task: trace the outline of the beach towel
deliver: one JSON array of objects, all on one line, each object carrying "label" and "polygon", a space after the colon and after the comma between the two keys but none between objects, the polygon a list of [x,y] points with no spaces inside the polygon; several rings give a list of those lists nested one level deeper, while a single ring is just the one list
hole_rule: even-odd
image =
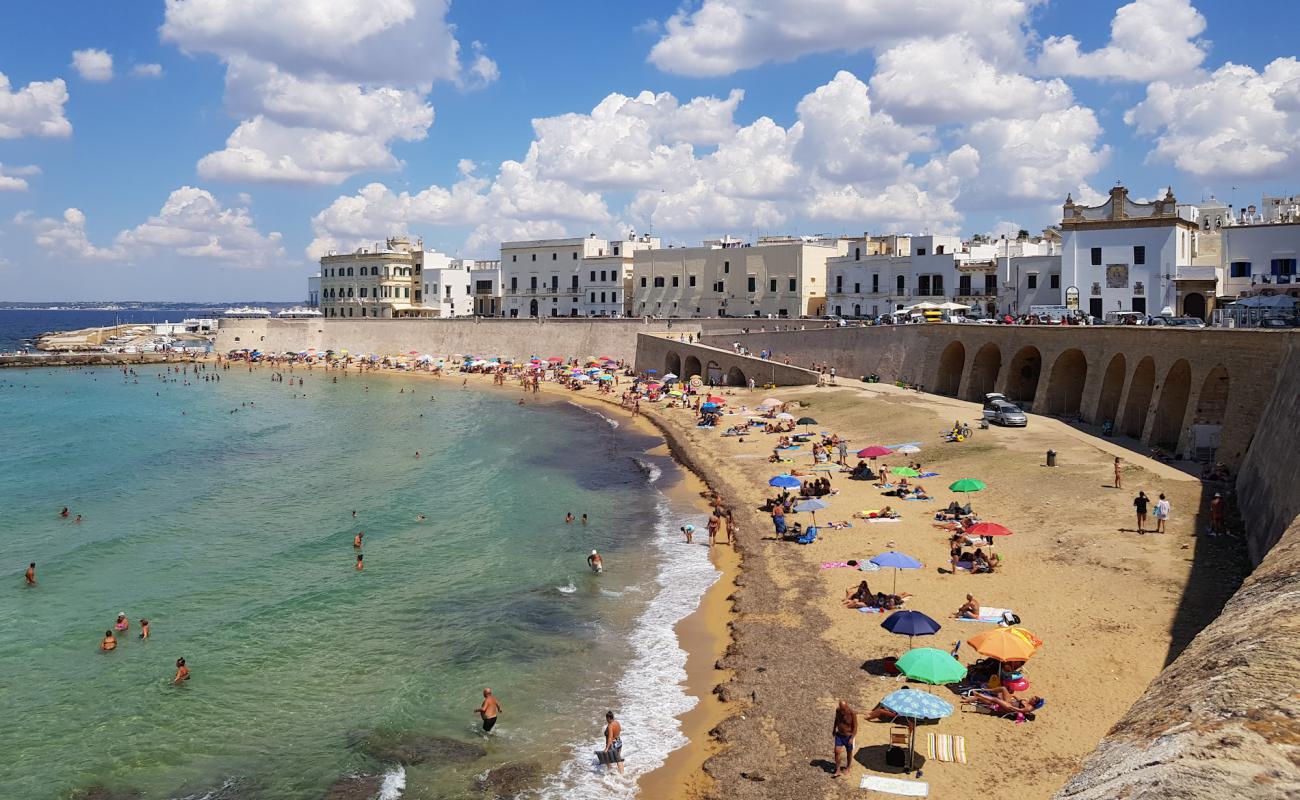
[{"label": "beach towel", "polygon": [[883,522],[888,523],[901,522],[901,518],[895,517],[872,517],[864,520],[869,523],[881,523]]},{"label": "beach towel", "polygon": [[964,737],[959,735],[928,733],[928,757],[942,762],[968,764],[965,749]]},{"label": "beach towel", "polygon": [[871,775],[864,775],[859,786],[864,790],[896,795],[912,797],[928,797],[928,783],[921,781],[914,781],[890,777]]},{"label": "beach towel", "polygon": [[820,569],[846,568],[852,566],[844,562],[825,562],[820,565]]},{"label": "beach towel", "polygon": [[925,478],[938,477],[940,473],[934,472],[922,472],[924,473],[919,473],[918,477]]},{"label": "beach towel", "polygon": [[905,501],[919,501],[928,502],[933,501],[933,498],[927,497],[923,498],[915,497],[906,497],[901,499]]},{"label": "beach towel", "polygon": [[980,607],[978,618],[959,618],[959,621],[988,623],[995,624],[1001,623],[1005,614],[1015,614],[1011,609],[987,607]]},{"label": "beach towel", "polygon": [[875,614],[882,613],[880,608],[876,607],[862,607],[857,609],[860,613],[866,613]]}]

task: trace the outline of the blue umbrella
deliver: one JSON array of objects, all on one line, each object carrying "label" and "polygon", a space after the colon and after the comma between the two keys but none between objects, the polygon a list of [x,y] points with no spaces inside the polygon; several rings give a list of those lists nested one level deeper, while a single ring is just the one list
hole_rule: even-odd
[{"label": "blue umbrella", "polygon": [[883,698],[879,704],[898,715],[913,719],[936,720],[950,716],[954,710],[952,705],[940,698],[920,690],[903,688],[893,692]]},{"label": "blue umbrella", "polygon": [[797,478],[787,474],[782,474],[775,476],[769,480],[769,485],[780,488],[799,488],[802,482]]},{"label": "blue umbrella", "polygon": [[827,503],[817,498],[812,498],[796,505],[793,509],[797,512],[811,512],[814,526],[816,526],[815,512],[829,507]]},{"label": "blue umbrella", "polygon": [[700,410],[703,411],[708,412],[717,410],[720,407],[715,403],[705,403],[700,406]]},{"label": "blue umbrella", "polygon": [[923,565],[918,561],[905,554],[895,551],[888,551],[870,559],[871,563],[881,567],[894,569],[894,593],[896,593],[897,571],[903,569],[920,569]]},{"label": "blue umbrella", "polygon": [[657,374],[657,370],[653,369],[648,369],[644,371],[648,374]]},{"label": "blue umbrella", "polygon": [[916,635],[934,635],[942,628],[938,622],[919,611],[907,610],[899,610],[890,615],[881,623],[881,627],[896,635],[909,635],[909,648],[912,640]]}]

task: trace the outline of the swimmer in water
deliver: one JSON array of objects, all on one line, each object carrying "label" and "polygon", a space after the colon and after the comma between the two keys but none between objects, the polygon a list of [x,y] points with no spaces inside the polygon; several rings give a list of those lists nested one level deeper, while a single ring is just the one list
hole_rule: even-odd
[{"label": "swimmer in water", "polygon": [[420,458],[420,453],[421,452],[417,451],[415,453],[415,458],[418,459]]},{"label": "swimmer in water", "polygon": [[142,640],[148,640],[150,635],[149,622],[147,619],[142,618],[140,621],[140,627],[141,629],[138,638]]},{"label": "swimmer in water", "polygon": [[114,629],[119,632],[125,632],[129,630],[129,621],[126,616],[125,612],[121,612],[120,611],[114,624]]},{"label": "swimmer in water", "polygon": [[69,510],[67,507],[63,507],[62,511],[60,513],[60,517],[67,518],[69,515]]},{"label": "swimmer in water", "polygon": [[114,637],[113,631],[109,630],[106,630],[104,638],[101,642],[100,646],[101,652],[110,652],[116,649],[117,645],[117,641]]},{"label": "swimmer in water", "polygon": [[362,548],[364,532],[358,532],[354,538],[354,542],[353,546],[356,549]]},{"label": "swimmer in water", "polygon": [[78,513],[73,521],[74,524],[78,524],[82,522],[82,515]]},{"label": "swimmer in water", "polygon": [[31,562],[25,572],[25,581],[27,586],[32,586],[36,585],[35,569],[36,565],[35,562]]},{"label": "swimmer in water", "polygon": [[356,563],[355,568],[357,571],[361,571],[364,569],[363,562],[363,554],[358,553],[356,559]]},{"label": "swimmer in water", "polygon": [[497,718],[502,710],[501,706],[493,694],[491,688],[483,688],[483,695],[484,698],[481,705],[474,711],[480,715],[482,722],[482,728],[485,733],[491,731],[496,723]]},{"label": "swimmer in water", "polygon": [[581,517],[581,524],[583,525],[587,525],[588,523],[588,515],[584,512]]},{"label": "swimmer in water", "polygon": [[587,562],[591,570],[596,573],[600,573],[603,572],[603,563],[602,559],[596,550],[593,549],[587,558]]},{"label": "swimmer in water", "polygon": [[571,524],[574,520],[574,516],[571,512],[567,512],[565,518],[566,524]]},{"label": "swimmer in water", "polygon": [[426,515],[422,514],[420,514],[416,516],[416,521],[419,522],[423,522],[427,519]]},{"label": "swimmer in water", "polygon": [[190,679],[190,671],[186,665],[186,661],[183,657],[177,659],[176,665],[177,667],[176,673],[172,681],[175,686]]}]

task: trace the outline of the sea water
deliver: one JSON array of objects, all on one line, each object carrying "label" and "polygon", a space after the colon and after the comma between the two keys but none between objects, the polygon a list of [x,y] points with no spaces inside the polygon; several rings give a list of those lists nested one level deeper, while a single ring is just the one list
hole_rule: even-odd
[{"label": "sea water", "polygon": [[[0,590],[0,796],[42,799],[92,785],[157,797],[317,798],[347,773],[384,775],[383,797],[468,797],[475,777],[505,762],[537,762],[545,776],[538,788],[543,798],[633,797],[636,779],[684,743],[675,718],[694,704],[682,689],[685,659],[672,630],[716,577],[704,547],[683,545],[677,532],[693,512],[672,507],[657,488],[679,477],[671,461],[644,453],[654,442],[565,403],[517,402],[515,391],[462,389],[458,381],[297,371],[274,383],[269,369],[206,370],[220,382],[143,366],[132,376],[115,369],[0,371],[0,562],[9,576]],[[487,756],[464,764],[424,763],[403,768],[375,761],[356,745],[371,732],[451,737],[485,746]],[[593,764],[607,707],[624,721],[628,777],[604,776]],[[475,713],[484,686],[491,686],[505,709],[494,733],[482,736]],[[120,610],[132,621],[112,654],[96,648]],[[186,657],[193,679],[178,687],[169,683],[178,657]],[[606,572],[593,576],[584,562],[593,547],[604,555]],[[352,537],[364,530],[364,571],[357,572]],[[37,587],[24,588],[21,571],[37,561]],[[141,616],[151,621],[150,641],[136,639]],[[564,523],[565,513],[588,514],[589,525]]]}]

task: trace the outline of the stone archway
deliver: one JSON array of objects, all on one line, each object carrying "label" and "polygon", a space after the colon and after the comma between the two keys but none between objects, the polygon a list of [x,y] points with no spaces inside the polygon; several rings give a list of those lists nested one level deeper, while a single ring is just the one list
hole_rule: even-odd
[{"label": "stone archway", "polygon": [[976,352],[971,372],[966,399],[975,402],[983,402],[985,394],[995,392],[1002,361],[1002,356],[999,347],[992,343],[986,343]]},{"label": "stone archway", "polygon": [[1123,433],[1128,436],[1140,439],[1145,425],[1154,388],[1155,367],[1153,359],[1148,355],[1140,361],[1133,373],[1124,412],[1123,425]]},{"label": "stone archway", "polygon": [[727,372],[726,379],[726,384],[732,386],[748,386],[747,379],[743,372],[737,367],[733,367]]},{"label": "stone archway", "polygon": [[703,374],[702,364],[696,356],[692,355],[688,355],[683,362],[683,368],[680,376],[683,381],[687,381],[692,377]]},{"label": "stone archway", "polygon": [[946,346],[941,355],[935,386],[938,394],[955,397],[958,392],[965,363],[965,346],[959,341],[953,341]]},{"label": "stone archway", "polygon": [[1207,304],[1205,295],[1195,292],[1184,295],[1183,302],[1183,316],[1200,318],[1203,321],[1207,320],[1206,311]]},{"label": "stone archway", "polygon": [[680,376],[682,364],[681,357],[674,351],[669,351],[666,356],[663,373],[664,376],[671,374]]},{"label": "stone archway", "polygon": [[1115,424],[1126,378],[1126,360],[1124,354],[1120,353],[1113,356],[1108,365],[1104,376],[1095,419],[1095,423],[1102,424],[1108,421]]},{"label": "stone archway", "polygon": [[705,383],[710,386],[716,386],[723,384],[724,375],[723,371],[718,362],[711,360],[705,365],[704,377]]},{"label": "stone archway", "polygon": [[538,317],[539,309],[538,303],[537,299],[531,299],[529,306],[529,316],[534,318]]},{"label": "stone archway", "polygon": [[1015,401],[1027,410],[1032,409],[1036,395],[1040,376],[1042,359],[1040,351],[1035,346],[1027,346],[1020,349],[1010,362],[1006,393],[1009,400]]},{"label": "stone archway", "polygon": [[1196,410],[1194,423],[1221,425],[1225,418],[1228,405],[1230,383],[1227,369],[1222,365],[1216,365],[1203,381]]},{"label": "stone archway", "polygon": [[1067,417],[1077,417],[1079,413],[1088,371],[1087,359],[1080,350],[1072,348],[1060,354],[1056,359],[1051,370],[1047,392],[1047,412]]},{"label": "stone archway", "polygon": [[1186,413],[1191,384],[1191,367],[1185,359],[1179,359],[1169,370],[1163,383],[1149,444],[1174,452],[1178,448]]}]

